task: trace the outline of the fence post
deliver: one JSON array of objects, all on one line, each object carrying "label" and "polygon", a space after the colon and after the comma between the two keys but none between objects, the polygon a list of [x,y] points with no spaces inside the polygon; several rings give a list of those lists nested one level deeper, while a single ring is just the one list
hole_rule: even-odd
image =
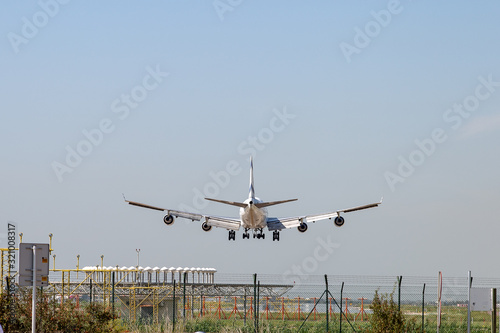
[{"label": "fence post", "polygon": [[246,287],[245,286],[244,293],[244,326],[246,326],[247,308],[246,304],[247,302],[247,297],[246,293],[247,293]]},{"label": "fence post", "polygon": [[183,317],[185,320],[186,316],[186,288],[187,272],[184,272],[183,281]]},{"label": "fence post", "polygon": [[342,317],[343,313],[342,306],[342,301],[343,293],[344,283],[343,281],[341,286],[340,301],[340,310],[339,308],[340,314],[340,320],[339,324],[340,328],[340,332],[342,332]]},{"label": "fence post", "polygon": [[254,277],[254,296],[253,300],[254,304],[254,327],[256,333],[258,329],[257,325],[256,308],[257,302],[256,304],[257,296],[257,274],[255,273],[253,277]]},{"label": "fence post", "polygon": [[176,286],[176,281],[174,278],[173,283],[173,307],[172,305],[173,313],[173,327],[172,331],[174,332],[175,331],[176,317],[176,296],[175,292]]},{"label": "fence post", "polygon": [[329,330],[329,307],[328,309],[329,304],[328,300],[329,296],[328,285],[328,281],[327,274],[325,274],[325,278],[326,292],[326,303],[325,301],[326,307],[326,332],[330,331]]},{"label": "fence post", "polygon": [[115,309],[115,273],[113,270],[112,275],[112,309],[113,319],[114,321]]},{"label": "fence post", "polygon": [[498,289],[494,288],[491,290],[492,296],[492,327],[491,331],[492,333],[496,333],[497,332],[496,327],[497,322],[496,313],[497,290]]},{"label": "fence post", "polygon": [[255,310],[257,323],[257,331],[258,329],[259,324],[260,308],[260,279],[257,283],[257,295],[256,306]]},{"label": "fence post", "polygon": [[400,311],[401,297],[401,290],[402,280],[402,276],[398,276],[400,277],[397,277],[398,283],[398,311]]},{"label": "fence post", "polygon": [[425,303],[424,305],[425,297],[425,282],[423,286],[422,299],[422,323],[421,332],[423,333],[424,331],[424,319]]},{"label": "fence post", "polygon": [[470,333],[471,331],[471,313],[470,308],[471,310],[470,297],[470,290],[472,286],[472,279],[471,271],[468,271],[467,285],[468,289],[468,294],[467,313],[467,333]]}]

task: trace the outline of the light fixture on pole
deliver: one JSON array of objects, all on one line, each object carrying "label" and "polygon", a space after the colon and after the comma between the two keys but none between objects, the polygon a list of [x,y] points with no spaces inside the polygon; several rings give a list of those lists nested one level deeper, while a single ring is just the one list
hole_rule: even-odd
[{"label": "light fixture on pole", "polygon": [[136,249],[137,255],[137,270],[139,267],[139,258],[141,249]]},{"label": "light fixture on pole", "polygon": [[80,256],[78,253],[77,258],[77,267],[76,265],[77,271],[77,277],[78,279],[79,267],[79,260]]}]

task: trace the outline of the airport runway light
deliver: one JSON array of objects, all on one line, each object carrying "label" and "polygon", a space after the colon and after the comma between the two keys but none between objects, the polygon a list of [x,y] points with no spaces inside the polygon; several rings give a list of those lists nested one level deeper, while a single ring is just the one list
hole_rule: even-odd
[{"label": "airport runway light", "polygon": [[76,265],[77,269],[77,277],[78,279],[79,267],[79,260],[80,256],[78,253],[77,258],[77,267]]},{"label": "airport runway light", "polygon": [[54,254],[53,257],[53,271],[55,271],[56,265],[55,267],[55,262],[56,254]]},{"label": "airport runway light", "polygon": [[52,239],[53,235],[51,232],[49,235],[49,255],[51,254],[53,250],[52,247]]},{"label": "airport runway light", "polygon": [[139,258],[141,249],[136,249],[137,255],[137,270],[139,267]]},{"label": "airport runway light", "polygon": [[103,263],[104,255],[101,255],[101,269],[104,269]]},{"label": "airport runway light", "polygon": [[19,233],[20,241],[21,244],[22,242],[23,233],[21,233],[23,232]]}]

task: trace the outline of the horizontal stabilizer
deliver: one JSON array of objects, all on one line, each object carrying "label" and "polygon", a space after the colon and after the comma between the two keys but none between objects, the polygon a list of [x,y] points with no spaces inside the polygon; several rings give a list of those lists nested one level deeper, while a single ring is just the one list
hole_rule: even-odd
[{"label": "horizontal stabilizer", "polygon": [[258,208],[262,208],[271,206],[280,204],[295,201],[299,199],[290,199],[288,200],[277,201],[269,202],[255,203],[255,206]]},{"label": "horizontal stabilizer", "polygon": [[216,199],[208,198],[204,198],[207,200],[221,203],[225,204],[239,207],[243,208],[247,207],[247,204],[242,203],[238,202],[228,201]]}]

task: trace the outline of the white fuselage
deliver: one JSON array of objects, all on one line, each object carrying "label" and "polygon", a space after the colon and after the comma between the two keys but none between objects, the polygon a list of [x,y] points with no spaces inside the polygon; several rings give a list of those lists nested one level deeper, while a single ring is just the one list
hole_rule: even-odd
[{"label": "white fuselage", "polygon": [[248,205],[244,208],[240,208],[240,216],[243,228],[251,229],[264,228],[267,226],[267,219],[268,213],[266,208],[259,208],[254,205],[256,203],[263,203],[259,198],[248,198],[243,202]]}]

